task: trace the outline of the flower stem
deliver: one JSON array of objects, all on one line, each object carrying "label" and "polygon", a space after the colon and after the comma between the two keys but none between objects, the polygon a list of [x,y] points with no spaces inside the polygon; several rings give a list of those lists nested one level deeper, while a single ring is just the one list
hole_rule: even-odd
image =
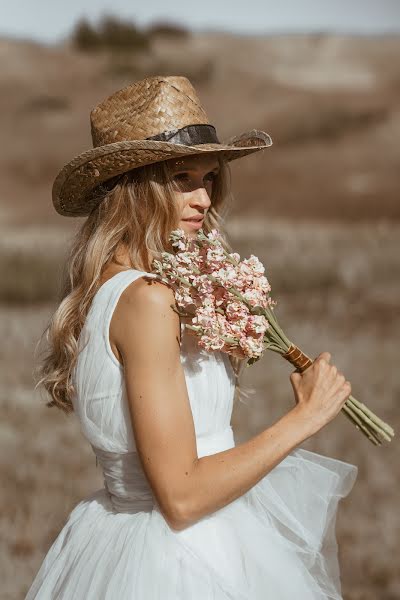
[{"label": "flower stem", "polygon": [[376,415],[375,415],[369,411],[373,416],[371,419],[365,412],[360,409],[350,401],[350,403],[348,399],[346,402],[347,406],[351,407],[352,411],[360,417],[367,426],[381,436],[387,441],[391,442],[391,437],[387,434],[385,430],[376,423],[375,419],[377,419]]},{"label": "flower stem", "polygon": [[351,395],[349,397],[349,401],[353,404],[360,409],[367,415],[371,418],[388,434],[393,436],[394,432],[393,428],[382,420],[376,415],[365,405],[359,401]]},{"label": "flower stem", "polygon": [[357,417],[345,403],[341,410],[343,413],[353,424],[358,429],[373,443],[376,445],[381,445],[381,441],[373,434],[370,433],[368,429],[364,427],[361,420],[357,418]]}]

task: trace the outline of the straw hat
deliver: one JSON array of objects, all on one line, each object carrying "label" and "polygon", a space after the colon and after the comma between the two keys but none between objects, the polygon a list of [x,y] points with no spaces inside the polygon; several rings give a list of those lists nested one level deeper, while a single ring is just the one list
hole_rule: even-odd
[{"label": "straw hat", "polygon": [[193,87],[187,78],[180,76],[157,76],[144,79],[117,91],[95,107],[90,114],[93,147],[77,156],[63,167],[54,181],[52,192],[53,203],[57,212],[66,216],[87,216],[99,202],[99,196],[96,192],[96,187],[107,180],[132,169],[172,158],[209,152],[223,153],[226,160],[230,161],[267,148],[273,143],[270,136],[263,131],[251,130],[221,143],[218,139],[215,128],[210,123]]}]

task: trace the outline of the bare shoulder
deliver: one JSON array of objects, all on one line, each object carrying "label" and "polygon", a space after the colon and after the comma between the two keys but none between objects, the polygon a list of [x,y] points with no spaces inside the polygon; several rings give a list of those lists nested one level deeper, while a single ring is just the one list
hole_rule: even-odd
[{"label": "bare shoulder", "polygon": [[141,348],[143,352],[147,345],[149,350],[162,346],[171,350],[172,346],[180,345],[180,327],[179,316],[173,309],[175,305],[174,291],[170,287],[158,280],[148,277],[141,277],[129,285],[122,293],[114,312],[110,326],[110,343],[117,348],[121,355],[128,354],[137,343],[137,339],[141,340]]},{"label": "bare shoulder", "polygon": [[121,295],[119,304],[122,310],[127,309],[134,304],[136,309],[162,309],[169,306],[171,303],[175,303],[174,294],[172,288],[158,280],[151,277],[143,276],[130,284]]}]

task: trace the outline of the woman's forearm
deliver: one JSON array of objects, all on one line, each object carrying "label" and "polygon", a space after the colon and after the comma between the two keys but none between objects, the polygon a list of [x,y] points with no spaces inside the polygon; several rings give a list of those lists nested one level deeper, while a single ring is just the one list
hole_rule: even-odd
[{"label": "woman's forearm", "polygon": [[182,504],[181,517],[176,526],[180,529],[188,526],[202,517],[223,507],[244,494],[286,457],[291,451],[309,437],[312,433],[310,426],[296,406],[270,427],[243,443],[224,451],[197,459],[186,479],[185,492],[185,499]]}]

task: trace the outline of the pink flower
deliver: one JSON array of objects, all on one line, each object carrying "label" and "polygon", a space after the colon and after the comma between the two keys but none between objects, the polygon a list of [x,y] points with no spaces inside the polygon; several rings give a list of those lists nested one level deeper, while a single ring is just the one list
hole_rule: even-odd
[{"label": "pink flower", "polygon": [[196,316],[192,320],[193,325],[198,325],[205,329],[213,329],[215,322],[216,318],[216,314],[214,308],[215,307],[210,304],[199,307],[196,312]]},{"label": "pink flower", "polygon": [[247,337],[243,336],[240,340],[240,346],[247,356],[252,357],[258,357],[262,354],[264,349],[263,346],[263,338],[258,338]]},{"label": "pink flower", "polygon": [[220,350],[225,346],[224,342],[222,339],[215,335],[213,336],[205,335],[201,337],[199,341],[199,345],[206,349],[207,351],[211,351]]},{"label": "pink flower", "polygon": [[233,286],[236,280],[236,272],[233,266],[228,264],[229,265],[224,265],[212,272],[213,277],[217,279],[221,285],[228,287]]},{"label": "pink flower", "polygon": [[222,248],[218,247],[214,247],[210,248],[207,248],[206,253],[205,259],[209,265],[213,267],[218,269],[222,263],[226,262],[226,258]]},{"label": "pink flower", "polygon": [[256,256],[252,255],[247,259],[244,259],[242,262],[248,266],[256,276],[260,276],[264,274],[265,270],[264,266],[263,265]]},{"label": "pink flower", "polygon": [[220,235],[220,231],[219,233],[218,229],[212,229],[210,233],[207,236],[207,238],[211,241],[215,240],[219,240],[221,236]]},{"label": "pink flower", "polygon": [[195,285],[200,296],[212,294],[213,290],[213,284],[207,275],[202,275],[195,277],[193,280],[193,284]]},{"label": "pink flower", "polygon": [[236,301],[232,302],[228,302],[225,310],[227,318],[231,321],[236,321],[245,318],[249,313],[248,308],[243,305],[244,304]]},{"label": "pink flower", "polygon": [[262,315],[250,315],[247,320],[246,327],[246,332],[250,334],[262,335],[263,336],[266,330],[269,326],[267,319]]},{"label": "pink flower", "polygon": [[181,286],[175,290],[175,298],[178,305],[179,306],[183,308],[187,308],[189,304],[190,305],[193,304],[193,300],[191,296],[188,292],[188,288]]},{"label": "pink flower", "polygon": [[265,294],[269,292],[271,289],[271,287],[266,277],[262,276],[258,277],[254,277],[253,280],[253,285],[255,289],[265,293]]},{"label": "pink flower", "polygon": [[242,320],[235,322],[229,322],[228,329],[229,335],[235,337],[239,338],[244,335],[243,334],[245,330],[246,325],[246,321],[247,320],[243,319]]},{"label": "pink flower", "polygon": [[265,301],[265,298],[263,294],[260,290],[256,289],[249,288],[242,293],[243,296],[248,302],[251,306],[262,306]]}]

